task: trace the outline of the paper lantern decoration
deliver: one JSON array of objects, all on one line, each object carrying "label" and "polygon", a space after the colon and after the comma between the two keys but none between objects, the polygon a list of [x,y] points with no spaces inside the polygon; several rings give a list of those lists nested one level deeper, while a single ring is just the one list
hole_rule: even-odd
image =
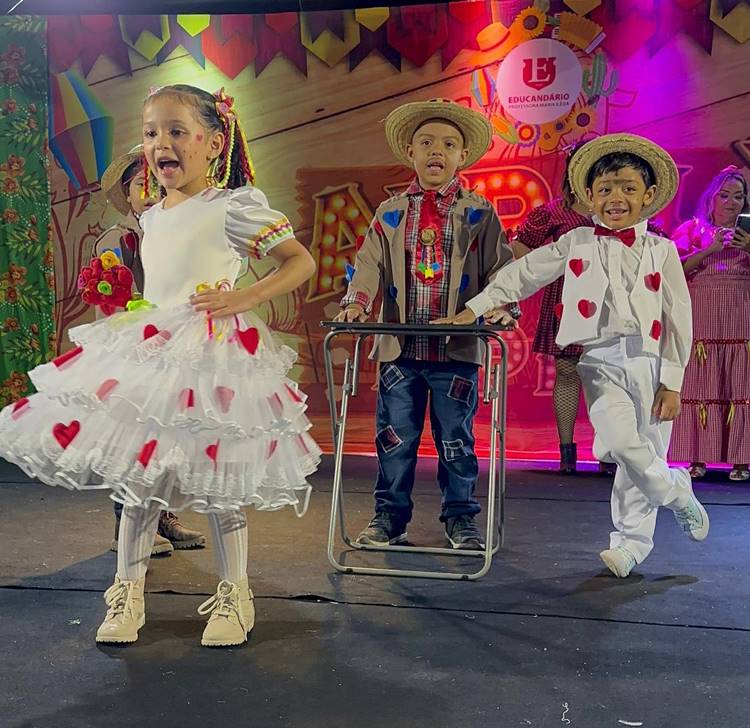
[{"label": "paper lantern decoration", "polygon": [[471,80],[471,89],[473,97],[482,108],[488,108],[493,104],[496,93],[496,85],[491,72],[486,67],[473,72]]},{"label": "paper lantern decoration", "polygon": [[81,77],[72,71],[50,76],[50,91],[51,109],[49,125],[49,146],[55,158],[65,172],[76,189],[84,188],[98,181],[112,160],[114,120]]}]

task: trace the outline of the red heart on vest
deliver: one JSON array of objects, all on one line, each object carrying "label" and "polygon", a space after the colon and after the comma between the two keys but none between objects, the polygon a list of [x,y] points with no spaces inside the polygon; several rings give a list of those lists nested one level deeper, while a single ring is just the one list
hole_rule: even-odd
[{"label": "red heart on vest", "polygon": [[238,329],[235,334],[236,337],[247,351],[252,355],[254,355],[258,347],[259,341],[259,333],[257,329],[253,327],[245,330]]},{"label": "red heart on vest", "polygon": [[144,444],[138,458],[138,462],[145,468],[147,467],[150,460],[157,446],[157,440],[154,439],[149,441]]},{"label": "red heart on vest", "polygon": [[662,323],[658,320],[654,320],[651,327],[650,332],[650,337],[657,341],[660,339],[662,331]]},{"label": "red heart on vest", "polygon": [[216,441],[218,442],[208,446],[205,450],[206,455],[216,464],[219,446],[220,441]]},{"label": "red heart on vest", "polygon": [[362,235],[358,235],[355,241],[355,247],[357,252],[360,250],[363,245],[365,241],[365,236]]},{"label": "red heart on vest", "polygon": [[53,359],[53,363],[57,368],[61,368],[67,363],[78,356],[83,352],[83,346],[77,346],[77,347]]},{"label": "red heart on vest", "polygon": [[469,250],[473,252],[474,252],[479,249],[478,248],[478,241],[479,240],[475,239],[474,240],[471,244]]},{"label": "red heart on vest", "polygon": [[26,409],[29,402],[29,398],[25,397],[15,402],[13,406],[12,411],[11,418],[15,420],[19,418],[23,413]]},{"label": "red heart on vest", "polygon": [[222,386],[217,386],[215,389],[215,395],[220,408],[223,413],[227,413],[230,409],[231,403],[236,393],[230,388]]},{"label": "red heart on vest", "polygon": [[119,381],[113,378],[112,379],[108,379],[103,382],[96,391],[96,395],[100,400],[104,401],[112,391],[115,388],[119,385]]},{"label": "red heart on vest", "polygon": [[584,271],[588,269],[589,265],[589,261],[585,261],[579,258],[569,260],[569,267],[570,269],[576,277],[580,277]]},{"label": "red heart on vest", "polygon": [[645,276],[645,284],[647,289],[651,291],[656,292],[659,290],[661,282],[661,275],[658,271]]},{"label": "red heart on vest", "polygon": [[384,230],[380,221],[376,219],[374,223],[373,222],[373,226],[375,230],[380,236],[384,236]]},{"label": "red heart on vest", "polygon": [[562,303],[557,303],[554,307],[553,311],[554,315],[557,319],[561,319],[563,314],[564,306]]},{"label": "red heart on vest", "polygon": [[193,389],[187,388],[181,391],[178,398],[179,400],[180,406],[183,411],[193,407],[195,402],[194,393]]},{"label": "red heart on vest", "polygon": [[80,421],[74,420],[67,425],[58,422],[53,427],[52,434],[63,449],[66,449],[80,431],[81,428]]},{"label": "red heart on vest", "polygon": [[597,305],[594,301],[582,299],[578,303],[578,309],[581,315],[585,318],[590,318],[596,313],[597,309]]}]

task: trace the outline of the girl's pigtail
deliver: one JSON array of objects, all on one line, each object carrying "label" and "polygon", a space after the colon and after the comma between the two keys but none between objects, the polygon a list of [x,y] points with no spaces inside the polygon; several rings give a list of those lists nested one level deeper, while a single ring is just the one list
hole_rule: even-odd
[{"label": "girl's pigtail", "polygon": [[227,187],[235,188],[247,183],[253,184],[255,179],[254,171],[245,134],[241,126],[235,110],[233,97],[229,96],[223,88],[214,93],[216,111],[223,125],[226,142],[222,162],[219,167],[218,174],[217,186],[223,188]]}]

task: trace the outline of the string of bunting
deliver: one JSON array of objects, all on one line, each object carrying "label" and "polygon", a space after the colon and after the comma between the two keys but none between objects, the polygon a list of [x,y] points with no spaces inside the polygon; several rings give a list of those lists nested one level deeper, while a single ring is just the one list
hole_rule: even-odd
[{"label": "string of bunting", "polygon": [[[375,50],[399,71],[403,60],[420,67],[440,51],[443,70],[464,50],[485,50],[500,42],[520,17],[530,18],[529,13],[544,13],[530,0],[464,0],[459,2],[430,5],[251,15],[50,16],[48,20],[48,45],[51,70],[60,74],[78,63],[86,77],[100,57],[106,57],[123,72],[131,74],[131,52],[160,65],[177,52],[186,53],[203,68],[207,59],[231,79],[253,64],[256,76],[263,72],[276,56],[286,57],[303,75],[307,73],[308,53],[331,67],[347,59],[351,71]],[[603,31],[603,48],[614,63],[621,62],[645,47],[652,55],[679,33],[687,36],[706,52],[711,54],[713,34],[716,26],[739,43],[750,41],[750,0],[551,0],[547,0],[550,24],[575,25],[574,19],[600,26]]]}]

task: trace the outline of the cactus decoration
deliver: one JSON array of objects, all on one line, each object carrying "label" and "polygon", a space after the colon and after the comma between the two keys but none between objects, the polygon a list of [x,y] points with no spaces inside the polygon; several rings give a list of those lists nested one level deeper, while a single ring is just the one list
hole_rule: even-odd
[{"label": "cactus decoration", "polygon": [[[584,70],[583,76],[582,87],[583,91],[586,95],[590,104],[595,105],[600,98],[609,96],[616,90],[618,81],[618,73],[616,69],[610,69],[606,58],[602,52],[597,52],[594,56],[591,68]],[[609,80],[607,83],[607,77],[609,73]]]}]

